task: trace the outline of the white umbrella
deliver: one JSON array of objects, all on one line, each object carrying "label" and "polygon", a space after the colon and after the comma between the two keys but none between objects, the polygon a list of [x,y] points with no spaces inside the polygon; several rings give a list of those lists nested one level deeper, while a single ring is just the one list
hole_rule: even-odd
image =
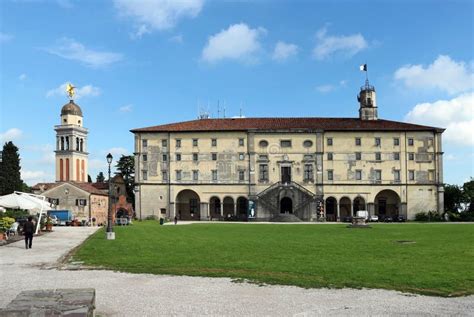
[{"label": "white umbrella", "polygon": [[41,209],[41,204],[37,203],[35,203],[35,201],[29,199],[22,195],[14,193],[4,196],[0,196],[0,206],[5,207],[3,208],[20,209],[24,209],[28,210],[35,209]]}]

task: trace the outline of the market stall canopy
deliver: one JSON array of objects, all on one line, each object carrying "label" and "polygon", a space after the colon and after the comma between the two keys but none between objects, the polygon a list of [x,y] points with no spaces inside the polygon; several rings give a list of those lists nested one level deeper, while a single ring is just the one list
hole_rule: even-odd
[{"label": "market stall canopy", "polygon": [[52,205],[46,201],[24,193],[13,192],[15,193],[3,196],[0,196],[0,206],[6,208],[16,209],[33,210],[47,210],[52,208]]}]

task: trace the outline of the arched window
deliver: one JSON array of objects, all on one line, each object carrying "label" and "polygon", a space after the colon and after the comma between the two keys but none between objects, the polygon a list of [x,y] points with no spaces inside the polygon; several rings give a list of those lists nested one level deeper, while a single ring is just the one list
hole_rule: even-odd
[{"label": "arched window", "polygon": [[70,149],[69,144],[69,138],[70,137],[66,136],[66,150],[69,150]]},{"label": "arched window", "polygon": [[61,141],[60,149],[63,150],[64,150],[64,138],[62,135],[61,139],[60,143]]},{"label": "arched window", "polygon": [[80,138],[76,137],[76,151],[79,151],[80,148],[79,143],[79,139]]},{"label": "arched window", "polygon": [[84,151],[83,146],[83,142],[84,144],[82,137],[80,140],[80,151],[83,152]]},{"label": "arched window", "polygon": [[60,159],[59,162],[60,176],[59,180],[60,178],[60,181],[63,181],[64,179],[64,172],[63,159]]}]

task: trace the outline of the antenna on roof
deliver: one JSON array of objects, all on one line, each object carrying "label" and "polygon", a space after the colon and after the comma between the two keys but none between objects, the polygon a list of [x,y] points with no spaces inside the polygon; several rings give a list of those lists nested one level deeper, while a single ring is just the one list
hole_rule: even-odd
[{"label": "antenna on roof", "polygon": [[220,116],[220,103],[218,99],[217,108],[217,118],[221,117]]},{"label": "antenna on roof", "polygon": [[199,102],[198,105],[198,118],[199,120],[204,119],[209,119],[209,112],[205,110],[204,109],[204,108],[199,106]]}]

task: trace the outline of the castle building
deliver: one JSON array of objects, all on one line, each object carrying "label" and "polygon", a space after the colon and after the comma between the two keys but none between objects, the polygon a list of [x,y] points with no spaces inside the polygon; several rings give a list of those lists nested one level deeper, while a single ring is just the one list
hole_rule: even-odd
[{"label": "castle building", "polygon": [[136,214],[141,218],[151,215],[191,220],[237,219],[276,220],[287,215],[307,221],[317,220],[321,215],[328,221],[341,221],[361,210],[368,210],[371,215],[377,215],[381,218],[401,216],[412,220],[417,212],[432,210],[443,212],[443,169],[442,134],[445,129],[380,119],[378,115],[375,88],[366,83],[358,94],[359,118],[232,118],[202,119],[134,129],[135,149]]}]

